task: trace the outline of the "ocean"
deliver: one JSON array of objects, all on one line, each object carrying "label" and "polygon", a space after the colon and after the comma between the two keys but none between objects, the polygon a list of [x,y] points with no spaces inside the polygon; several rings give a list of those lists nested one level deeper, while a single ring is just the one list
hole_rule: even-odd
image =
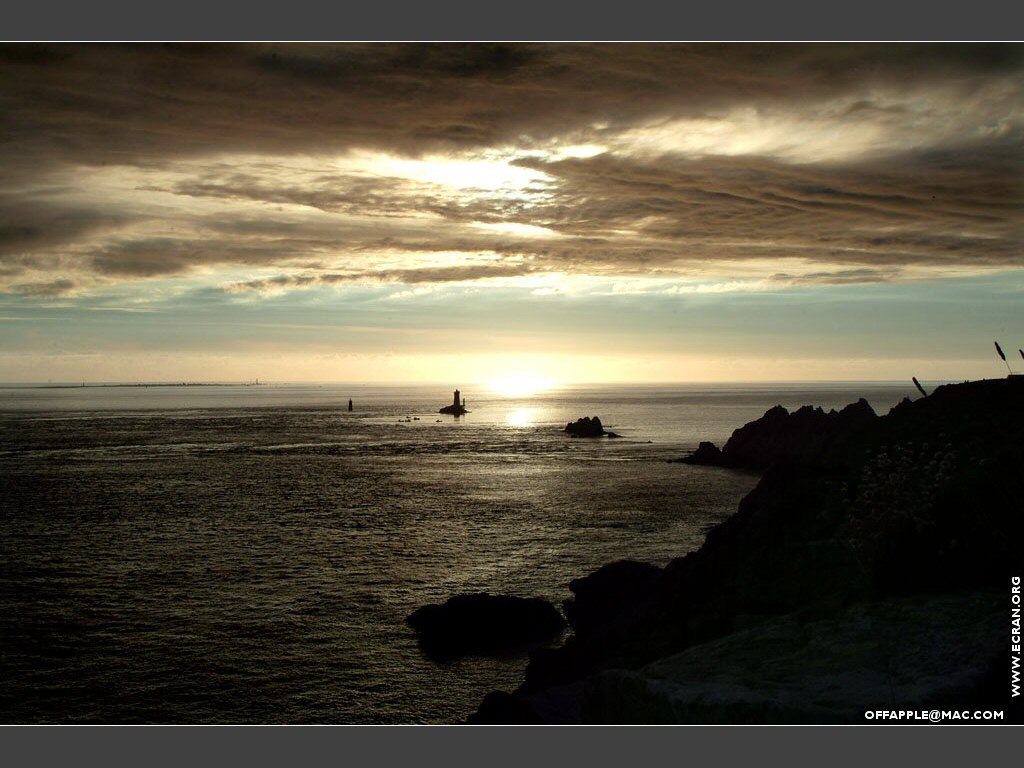
[{"label": "ocean", "polygon": [[[50,388],[0,385],[0,722],[317,723],[447,723],[463,721],[490,690],[516,688],[526,664],[524,655],[437,662],[422,653],[404,619],[415,608],[459,593],[482,591],[565,600],[569,581],[614,560],[629,558],[662,564],[699,547],[708,528],[730,515],[758,479],[753,473],[666,463],[708,439],[722,445],[733,430],[775,405],[839,407],[864,396],[880,414],[913,392],[913,385],[885,383],[590,386],[515,398],[465,390],[469,414],[460,418],[436,414],[453,396],[437,386],[302,385]],[[567,421],[595,414],[622,439],[572,439],[561,431]]]}]

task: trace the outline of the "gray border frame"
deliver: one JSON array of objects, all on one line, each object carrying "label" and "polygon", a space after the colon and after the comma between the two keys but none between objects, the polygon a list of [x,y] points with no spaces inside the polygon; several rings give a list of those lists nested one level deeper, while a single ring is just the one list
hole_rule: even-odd
[{"label": "gray border frame", "polygon": [[[8,40],[611,40],[1000,40],[1017,18],[1006,1],[975,0],[968,5],[869,0],[843,5],[797,0],[767,3],[720,0],[698,6],[634,0],[626,6],[522,1],[506,8],[470,0],[418,3],[379,2],[358,6],[294,0],[286,4],[219,3],[185,0],[161,6],[123,0],[76,2],[39,1],[6,7],[2,37]],[[187,766],[212,764],[269,765],[314,764],[396,765],[430,763],[520,767],[533,764],[594,765],[807,763],[832,766],[861,765],[879,758],[924,762],[940,757],[969,766],[1001,743],[1019,753],[1019,730],[925,725],[905,727],[747,727],[739,726],[538,728],[532,727],[298,726],[285,727],[7,726],[0,729],[8,764],[20,767],[99,763],[105,765]]]},{"label": "gray border frame", "polygon": [[916,40],[1000,40],[1011,28],[1017,14],[1006,0],[972,0],[970,4],[912,0],[861,0],[839,4],[818,0],[716,0],[712,2],[671,4],[660,0],[632,0],[627,4],[548,0],[519,0],[504,5],[473,0],[396,1],[386,0],[359,4],[304,0],[281,3],[229,0],[179,0],[157,4],[128,0],[37,0],[28,4],[8,4],[0,37],[10,40],[211,40],[215,41],[278,40],[439,40],[538,40],[561,41],[588,40],[730,40],[850,41],[855,40],[911,41]]},{"label": "gray border frame", "polygon": [[968,728],[923,725],[910,727],[764,726],[706,726],[560,727],[540,726],[479,727],[441,726],[175,726],[70,726],[61,728],[12,726],[0,729],[9,765],[27,768],[87,764],[181,768],[185,766],[281,766],[304,765],[369,766],[441,765],[480,768],[519,768],[542,765],[579,766],[735,766],[772,764],[862,768],[872,762],[927,764],[934,758],[959,766],[976,764],[982,755],[1013,755],[1021,732],[996,726]]}]

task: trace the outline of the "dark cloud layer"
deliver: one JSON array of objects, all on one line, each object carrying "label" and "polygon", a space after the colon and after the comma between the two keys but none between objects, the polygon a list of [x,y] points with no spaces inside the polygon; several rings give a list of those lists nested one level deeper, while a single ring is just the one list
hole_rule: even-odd
[{"label": "dark cloud layer", "polygon": [[1018,45],[543,45],[162,45],[6,46],[0,52],[4,107],[0,121],[7,158],[61,158],[84,162],[156,161],[195,152],[338,150],[357,145],[414,152],[517,141],[524,135],[539,141],[600,122],[621,126],[659,115],[700,115],[741,101],[755,105],[786,104],[865,91],[874,86],[899,87],[939,81],[969,89],[996,76],[1020,74],[1024,50]]},{"label": "dark cloud layer", "polygon": [[[0,288],[41,297],[74,291],[96,283],[179,275],[210,267],[278,269],[282,275],[232,282],[241,289],[280,289],[372,279],[416,283],[515,276],[547,271],[607,275],[691,275],[710,262],[733,263],[738,274],[749,260],[802,259],[821,266],[790,277],[796,282],[845,283],[895,279],[909,268],[989,269],[1023,266],[1024,156],[1024,45],[391,45],[258,45],[9,45],[0,49],[0,168],[8,182],[0,201]],[[544,176],[519,197],[483,188],[460,194],[383,173],[279,169],[280,158],[374,151],[396,157],[478,154],[499,147],[516,147],[515,166]],[[448,267],[385,262],[399,253],[492,253],[494,263]],[[130,169],[134,193],[102,198],[90,185],[111,169]],[[558,146],[592,143],[605,150],[591,156],[560,156]],[[549,230],[544,238],[480,225],[516,225]]]}]

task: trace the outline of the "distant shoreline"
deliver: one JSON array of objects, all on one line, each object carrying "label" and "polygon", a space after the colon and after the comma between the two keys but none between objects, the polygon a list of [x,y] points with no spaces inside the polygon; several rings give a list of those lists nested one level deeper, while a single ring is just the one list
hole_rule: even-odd
[{"label": "distant shoreline", "polygon": [[193,382],[157,382],[155,383],[134,383],[54,384],[4,385],[10,388],[39,389],[71,389],[94,388],[138,388],[161,387],[228,387],[251,386],[264,386],[264,384],[253,382],[219,383]]}]

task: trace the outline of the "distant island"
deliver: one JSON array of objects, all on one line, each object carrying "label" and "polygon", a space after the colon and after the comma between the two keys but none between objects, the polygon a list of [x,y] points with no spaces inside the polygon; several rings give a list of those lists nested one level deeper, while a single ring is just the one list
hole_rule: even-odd
[{"label": "distant island", "polygon": [[460,399],[460,392],[457,388],[453,394],[453,404],[440,408],[438,413],[459,416],[469,413],[466,408],[465,399]]},{"label": "distant island", "polygon": [[48,384],[29,385],[25,388],[50,389],[112,388],[138,388],[161,387],[229,387],[252,386],[264,386],[258,379],[252,382],[158,382],[136,383],[108,383]]}]

